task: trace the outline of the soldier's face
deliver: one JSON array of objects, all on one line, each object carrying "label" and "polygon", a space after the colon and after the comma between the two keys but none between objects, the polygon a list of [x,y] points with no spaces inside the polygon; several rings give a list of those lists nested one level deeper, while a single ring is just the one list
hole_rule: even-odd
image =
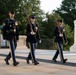
[{"label": "soldier's face", "polygon": [[64,23],[60,22],[59,21],[59,25],[62,25]]},{"label": "soldier's face", "polygon": [[32,21],[30,22],[35,22],[35,19],[31,19],[33,18],[29,19]]},{"label": "soldier's face", "polygon": [[9,14],[10,18],[14,18],[14,14],[10,13]]}]

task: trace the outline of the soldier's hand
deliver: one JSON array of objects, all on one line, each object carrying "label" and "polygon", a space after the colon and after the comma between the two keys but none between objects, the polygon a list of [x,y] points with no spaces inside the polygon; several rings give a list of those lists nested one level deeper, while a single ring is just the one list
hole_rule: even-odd
[{"label": "soldier's hand", "polygon": [[60,37],[63,37],[63,34],[59,34]]},{"label": "soldier's hand", "polygon": [[41,39],[40,41],[39,39],[39,43],[42,43]]},{"label": "soldier's hand", "polygon": [[14,32],[16,32],[16,29],[14,29]]},{"label": "soldier's hand", "polygon": [[15,22],[16,27],[18,24],[18,22]]},{"label": "soldier's hand", "polygon": [[35,35],[36,33],[32,31],[31,32],[30,34],[32,35]]}]

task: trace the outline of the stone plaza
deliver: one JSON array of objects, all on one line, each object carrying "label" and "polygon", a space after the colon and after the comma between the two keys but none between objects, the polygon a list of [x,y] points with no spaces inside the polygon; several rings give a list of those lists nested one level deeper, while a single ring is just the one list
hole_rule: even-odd
[{"label": "stone plaza", "polygon": [[0,75],[76,75],[76,53],[75,52],[65,51],[64,52],[64,57],[68,59],[68,60],[64,65],[61,61],[60,63],[60,59],[58,56],[58,62],[56,63],[52,61],[52,58],[55,52],[55,50],[43,50],[37,49],[36,52],[36,57],[40,64],[38,65],[33,65],[31,61],[30,60],[30,64],[27,64],[25,59],[26,59],[27,56],[29,52],[29,49],[25,48],[21,47],[23,48],[18,47],[20,48],[17,48],[16,52],[16,56],[17,62],[18,60],[20,64],[18,66],[14,67],[12,64],[12,59],[8,62],[10,62],[10,65],[6,65],[4,59],[7,54],[8,54],[9,50],[8,48],[6,49],[0,49]]}]

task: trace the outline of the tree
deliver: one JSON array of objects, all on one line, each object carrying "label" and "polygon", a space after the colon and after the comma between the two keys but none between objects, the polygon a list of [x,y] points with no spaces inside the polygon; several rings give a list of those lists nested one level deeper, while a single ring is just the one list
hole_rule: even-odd
[{"label": "tree", "polygon": [[19,25],[19,29],[20,33],[19,31],[20,34],[25,34],[26,30],[25,31],[26,24],[28,21],[28,16],[32,14],[34,14],[36,17],[38,22],[40,22],[42,20],[42,16],[41,16],[43,13],[41,9],[40,8],[40,0],[0,0],[0,23],[1,25],[4,21],[7,16],[8,18],[8,13],[10,10],[14,10],[15,11],[15,15],[16,15],[15,17],[18,21]]},{"label": "tree", "polygon": [[60,19],[62,18],[57,14],[54,13],[50,14],[46,13],[46,21],[45,19],[42,23],[41,29],[42,27],[42,30],[41,34],[42,32],[42,37],[45,38],[54,38],[54,34],[53,34],[55,26],[56,26],[56,22],[59,18]]},{"label": "tree", "polygon": [[66,24],[64,24],[64,27],[66,31],[66,33],[68,44],[66,45],[64,45],[64,50],[69,50],[70,46],[72,46],[74,42],[74,35],[73,37],[74,33],[73,31],[72,31],[70,26]]},{"label": "tree", "polygon": [[[42,47],[51,48],[55,49],[55,46],[54,43],[55,45],[54,41],[55,37],[54,36],[54,28],[55,28],[57,24],[56,23],[58,19],[62,19],[59,14],[55,13],[48,14],[47,12],[46,16],[46,20],[43,21],[41,27],[41,36],[43,39],[43,45],[41,45]],[[64,48],[65,50],[69,50],[69,48],[73,43],[73,39],[74,41],[73,36],[73,32],[71,31],[71,27],[67,24],[63,23],[63,25],[66,31],[66,35],[67,37],[68,43]],[[47,42],[49,43],[46,43]],[[51,46],[50,47],[50,45],[51,45]]]},{"label": "tree", "polygon": [[[33,16],[34,14],[37,20],[37,22],[40,22],[42,20],[42,16],[41,16],[43,13],[41,9],[40,8],[40,0],[23,0],[20,5],[21,7],[18,9],[19,13],[17,15],[17,19],[19,20],[20,28],[19,26],[20,30],[19,28],[20,34],[25,34],[26,30],[25,31],[26,23],[27,25],[29,15],[33,14]],[[40,25],[40,24],[39,23],[39,25]]]},{"label": "tree", "polygon": [[11,9],[12,10],[16,11],[18,8],[21,1],[22,0],[7,0],[9,1],[5,0],[0,0],[0,24],[2,24],[5,18],[8,17],[8,13]]},{"label": "tree", "polygon": [[74,27],[73,21],[76,19],[76,0],[63,0],[61,6],[61,7],[56,10],[53,11],[57,13],[64,19],[64,22],[70,26],[71,26],[72,30]]}]

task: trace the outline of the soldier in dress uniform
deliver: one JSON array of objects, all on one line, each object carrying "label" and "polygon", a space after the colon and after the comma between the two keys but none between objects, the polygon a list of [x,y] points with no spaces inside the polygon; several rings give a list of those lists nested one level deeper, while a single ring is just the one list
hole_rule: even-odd
[{"label": "soldier in dress uniform", "polygon": [[26,42],[30,43],[29,44],[30,50],[28,57],[27,56],[26,60],[29,65],[29,60],[32,59],[32,63],[35,65],[39,64],[40,63],[36,60],[35,55],[36,44],[37,42],[41,43],[40,34],[39,36],[38,26],[35,22],[35,16],[31,15],[29,17],[29,23],[27,24],[26,31],[26,37],[27,35]]},{"label": "soldier in dress uniform", "polygon": [[[5,59],[4,59],[7,65],[9,65],[9,61],[12,55],[13,62],[13,65],[16,66],[20,63],[16,61],[15,54],[15,50],[17,46],[17,41],[19,40],[18,29],[18,24],[16,20],[14,18],[14,11],[9,11],[9,19],[8,17],[5,21],[5,30],[6,34],[7,34],[5,39],[9,42],[11,50]],[[4,35],[5,35],[5,34],[4,33]]]},{"label": "soldier in dress uniform", "polygon": [[55,37],[55,41],[57,44],[57,50],[52,60],[55,62],[57,62],[57,60],[56,60],[58,56],[58,54],[60,54],[60,58],[63,63],[64,63],[68,60],[66,59],[64,59],[63,52],[63,42],[67,43],[66,35],[65,34],[65,30],[63,26],[63,21],[62,20],[58,20],[57,22],[57,26],[55,28],[54,33]]}]

